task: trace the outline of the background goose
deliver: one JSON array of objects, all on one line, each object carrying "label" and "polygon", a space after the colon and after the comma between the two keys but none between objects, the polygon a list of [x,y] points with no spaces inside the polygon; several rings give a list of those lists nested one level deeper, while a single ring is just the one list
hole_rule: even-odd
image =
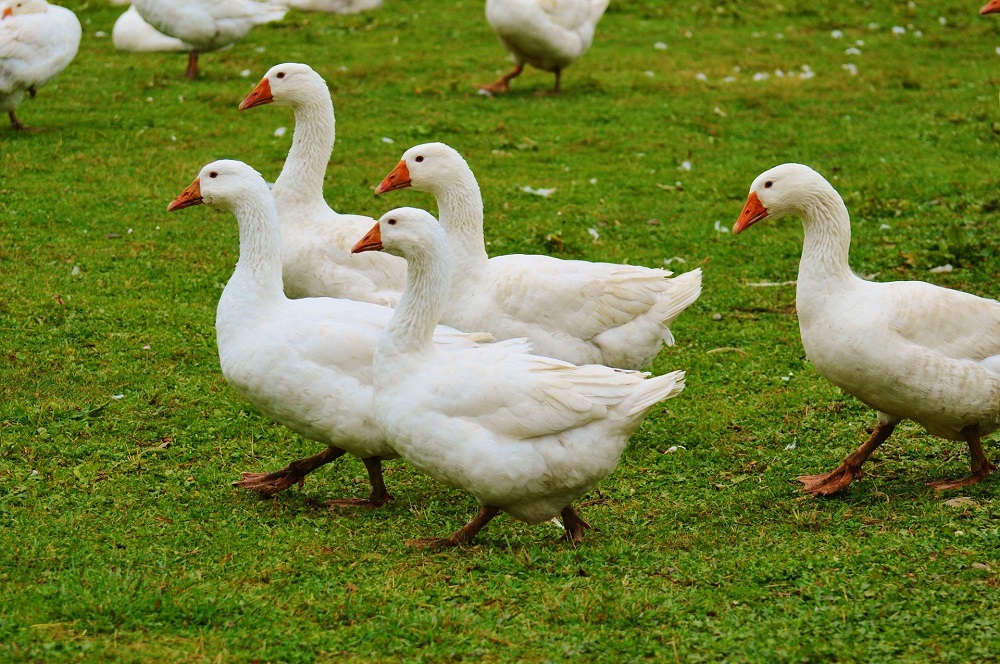
[{"label": "background goose", "polygon": [[184,42],[179,39],[165,35],[157,30],[143,19],[134,6],[127,9],[115,22],[112,33],[113,42],[117,50],[132,52],[187,52],[192,50],[193,46]]},{"label": "background goose", "polygon": [[521,73],[525,63],[555,74],[553,93],[560,93],[560,79],[562,70],[584,54],[591,44],[596,26],[609,4],[609,0],[486,0],[486,19],[515,60],[515,69],[493,83],[479,87],[490,92],[501,93],[509,91],[509,81]]},{"label": "background goose", "polygon": [[327,295],[391,306],[397,301],[405,279],[405,261],[394,256],[380,254],[350,255],[352,244],[371,227],[375,220],[367,216],[339,213],[330,208],[323,195],[324,176],[335,140],[335,117],[329,90],[323,78],[306,64],[285,63],[273,66],[240,105],[241,110],[267,104],[292,107],[295,115],[295,128],[291,149],[272,191],[278,211],[282,235],[285,292],[291,297]]},{"label": "background goose", "polygon": [[[380,505],[391,499],[382,480],[381,460],[397,457],[377,427],[372,414],[372,367],[376,340],[393,313],[388,308],[342,299],[327,298],[287,299],[281,289],[281,238],[272,197],[259,174],[243,162],[224,160],[205,165],[196,180],[168,206],[170,211],[201,204],[235,213],[240,232],[240,259],[219,300],[216,322],[217,341],[221,368],[228,383],[262,413],[303,436],[327,445],[327,449],[309,458],[298,460],[277,472],[246,474],[236,485],[269,495],[302,481],[308,473],[346,453],[362,458],[373,486],[368,499],[334,501],[330,504]],[[450,346],[475,345],[471,336],[443,329],[435,333],[435,342]]]},{"label": "background goose", "polygon": [[379,339],[374,364],[375,379],[374,416],[398,453],[420,470],[447,484],[471,492],[482,506],[478,515],[449,538],[413,540],[412,545],[452,546],[470,541],[500,510],[531,524],[561,516],[567,540],[580,541],[587,524],[570,505],[614,470],[631,433],[655,404],[682,391],[684,373],[679,371],[646,380],[645,374],[596,365],[578,366],[531,354],[520,340],[473,348],[435,348],[430,337],[447,301],[452,272],[448,244],[440,225],[429,213],[412,207],[389,211],[355,247],[354,251],[385,250],[406,257],[409,268],[405,290],[392,318]]},{"label": "background goose", "polygon": [[977,483],[996,467],[985,458],[980,438],[1000,427],[1000,302],[918,281],[875,283],[858,278],[849,268],[850,218],[842,198],[822,176],[802,164],[784,164],[760,174],[752,184],[747,203],[733,229],[736,234],[765,218],[800,217],[805,231],[797,282],[796,301],[803,347],[818,373],[878,412],[878,422],[869,439],[836,469],[826,474],[799,477],[805,491],[825,496],[845,489],[854,478],[860,477],[862,464],[903,419],[913,419],[934,435],[967,442],[971,455],[971,475],[961,481],[932,483],[936,489],[948,489]]},{"label": "background goose", "polygon": [[8,0],[0,3],[0,111],[7,112],[14,130],[24,128],[14,113],[26,95],[34,97],[38,89],[47,83],[67,67],[77,54],[81,36],[81,26],[75,14],[66,8],[49,4],[44,0]]},{"label": "background goose", "polygon": [[297,9],[304,11],[315,11],[339,14],[351,14],[376,9],[382,6],[382,0],[289,0],[289,4]]},{"label": "background goose", "polygon": [[543,255],[518,254],[488,257],[484,245],[482,196],[474,174],[458,152],[443,143],[430,143],[407,149],[397,167],[376,187],[376,194],[408,187],[435,195],[452,254],[455,276],[442,321],[456,328],[487,331],[499,339],[527,337],[536,353],[578,364],[598,363],[621,368],[638,369],[649,365],[664,343],[674,343],[668,326],[700,296],[701,276],[700,268],[671,279],[669,271],[634,266],[561,259]]},{"label": "background goose", "polygon": [[179,39],[191,45],[186,76],[190,79],[198,78],[198,53],[218,50],[235,42],[247,35],[254,26],[283,19],[288,7],[278,0],[134,0],[134,6],[145,21],[162,33]]}]

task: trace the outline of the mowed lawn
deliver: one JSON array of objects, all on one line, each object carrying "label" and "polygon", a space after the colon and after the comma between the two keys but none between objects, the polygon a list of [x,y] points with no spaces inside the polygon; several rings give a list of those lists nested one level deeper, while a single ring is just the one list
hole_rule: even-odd
[{"label": "mowed lawn", "polygon": [[[202,78],[184,80],[185,55],[116,53],[109,34],[121,7],[67,0],[85,27],[77,60],[17,112],[36,132],[15,132],[0,123],[0,661],[299,662],[324,661],[679,661],[996,662],[1000,657],[1000,474],[965,490],[936,493],[925,483],[968,474],[967,446],[941,440],[906,422],[869,462],[864,477],[837,498],[814,499],[799,493],[794,477],[832,469],[868,435],[875,413],[816,375],[798,340],[794,285],[803,232],[797,220],[764,221],[737,238],[729,231],[757,174],[787,160],[811,164],[841,192],[852,214],[852,267],[875,280],[920,279],[990,297],[1000,296],[1000,17],[978,17],[976,1],[673,3],[656,0],[613,0],[589,52],[565,72],[561,96],[544,96],[552,75],[528,69],[504,98],[475,92],[511,66],[476,0],[387,0],[380,11],[345,17],[294,11],[225,51],[202,55]],[[214,307],[239,255],[233,216],[201,207],[168,214],[165,207],[214,158],[243,159],[273,182],[287,153],[294,124],[290,109],[265,106],[240,113],[236,107],[273,63],[304,61],[323,74],[333,93],[339,134],[324,189],[334,209],[377,216],[400,204],[434,208],[433,197],[408,190],[375,197],[372,190],[412,144],[443,140],[464,154],[483,188],[490,254],[519,252],[704,271],[704,294],[672,327],[677,343],[660,354],[651,371],[688,370],[686,391],[655,409],[634,436],[617,471],[581,501],[580,512],[594,527],[579,548],[561,542],[559,528],[498,518],[468,548],[416,551],[405,540],[450,533],[476,512],[474,500],[396,461],[386,464],[386,482],[397,500],[379,510],[328,510],[325,500],[368,494],[362,463],[346,457],[271,500],[229,486],[243,471],[275,470],[320,448],[262,417],[223,381],[215,348]],[[989,458],[1000,464],[995,434],[984,443]]]}]

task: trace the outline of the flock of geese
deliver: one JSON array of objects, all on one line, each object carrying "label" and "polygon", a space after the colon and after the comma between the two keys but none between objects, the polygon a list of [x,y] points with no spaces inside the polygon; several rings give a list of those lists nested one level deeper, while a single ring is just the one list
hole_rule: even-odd
[{"label": "flock of geese", "polygon": [[[309,473],[347,453],[362,459],[371,483],[368,498],[331,501],[339,505],[381,506],[392,499],[383,479],[382,461],[401,457],[428,476],[472,494],[481,506],[477,515],[449,537],[412,540],[417,547],[466,544],[500,511],[531,524],[560,518],[567,540],[580,542],[588,525],[572,504],[615,470],[632,431],[658,403],[681,394],[686,382],[683,370],[653,377],[642,371],[673,338],[669,326],[702,293],[700,268],[675,276],[662,269],[524,255],[489,256],[485,250],[483,200],[474,174],[458,150],[439,142],[408,148],[375,189],[379,195],[407,187],[435,196],[440,218],[411,206],[393,209],[378,219],[333,211],[323,197],[323,179],[335,140],[335,114],[326,81],[306,63],[282,63],[271,68],[238,107],[243,111],[269,105],[292,107],[296,119],[292,147],[273,188],[248,164],[231,160],[213,161],[167,208],[172,211],[202,204],[233,213],[239,226],[240,259],[219,300],[216,322],[219,361],[227,382],[262,413],[325,448],[272,473],[245,473],[235,485],[267,496],[301,483]],[[757,176],[733,230],[737,234],[766,218],[800,217],[805,231],[795,299],[807,358],[821,375],[878,412],[871,437],[829,473],[799,477],[803,490],[817,496],[838,493],[861,475],[862,464],[904,418],[916,421],[934,435],[968,444],[972,470],[966,479],[931,484],[940,490],[972,485],[997,469],[984,454],[981,438],[1000,428],[1000,302],[916,281],[877,283],[859,278],[849,267],[850,219],[842,198],[824,177],[807,166],[787,163]],[[484,89],[503,93],[526,62],[554,73],[558,93],[560,72],[586,49],[608,0],[487,0],[487,16],[516,62],[515,70]],[[81,28],[73,13],[40,0],[3,0],[0,6],[0,105],[17,129],[16,106],[73,59]],[[286,8],[271,0],[137,0],[125,15],[190,54],[187,75],[197,75],[197,53],[227,46],[262,21],[279,20]],[[40,15],[50,21],[35,42],[35,68],[12,65],[5,31],[31,32]],[[574,35],[546,42],[546,22],[531,16],[548,12],[546,21],[584,25]],[[297,5],[332,10],[333,2],[304,0]],[[1000,12],[1000,0],[993,0],[981,12]],[[198,9],[206,25],[189,20]]]}]

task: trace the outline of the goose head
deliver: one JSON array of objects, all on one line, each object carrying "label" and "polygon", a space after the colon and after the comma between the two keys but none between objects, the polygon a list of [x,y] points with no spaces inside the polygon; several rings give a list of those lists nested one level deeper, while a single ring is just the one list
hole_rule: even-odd
[{"label": "goose head", "polygon": [[1000,13],[1000,0],[992,0],[989,2],[980,9],[980,14],[985,15],[995,13]]},{"label": "goose head", "polygon": [[829,192],[833,189],[822,176],[810,167],[794,163],[786,163],[767,170],[756,178],[752,184],[745,206],[733,227],[733,232],[737,234],[754,224],[766,218],[779,219],[788,216],[801,216],[814,207],[818,196]]},{"label": "goose head", "polygon": [[3,19],[13,16],[42,13],[48,11],[48,4],[46,0],[8,0],[7,2],[0,4],[0,16]]},{"label": "goose head", "polygon": [[409,259],[416,256],[426,254],[429,249],[447,247],[445,232],[435,217],[425,210],[411,207],[401,207],[385,213],[365,236],[354,245],[351,253],[358,253],[366,251],[381,251]]},{"label": "goose head", "polygon": [[245,163],[233,160],[220,160],[211,163],[202,168],[197,178],[179,195],[168,206],[168,212],[203,204],[222,210],[234,210],[238,202],[253,194],[263,186],[266,191],[266,186],[261,175]]},{"label": "goose head", "polygon": [[267,72],[255,88],[239,105],[240,111],[266,104],[273,104],[277,106],[295,106],[313,100],[329,103],[328,89],[323,78],[308,65],[299,63],[283,63],[274,66]]},{"label": "goose head", "polygon": [[415,146],[406,151],[395,168],[375,189],[377,194],[408,187],[420,191],[437,194],[438,189],[469,172],[469,168],[463,157],[454,149],[444,143],[436,142]]}]

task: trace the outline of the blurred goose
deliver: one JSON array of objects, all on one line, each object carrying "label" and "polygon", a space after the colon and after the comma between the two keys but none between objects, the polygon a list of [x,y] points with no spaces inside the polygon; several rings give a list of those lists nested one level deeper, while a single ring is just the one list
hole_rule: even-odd
[{"label": "blurred goose", "polygon": [[416,546],[451,546],[470,542],[484,525],[501,511],[533,525],[561,515],[567,540],[579,542],[588,525],[570,505],[615,470],[629,436],[655,404],[682,392],[685,374],[680,371],[649,379],[643,373],[611,369],[600,365],[579,366],[531,354],[522,339],[471,348],[440,348],[430,341],[448,297],[452,272],[448,244],[441,226],[428,212],[409,207],[389,211],[354,248],[354,252],[385,250],[407,258],[409,268],[405,290],[391,320],[382,333],[375,354],[374,416],[398,453],[417,468],[447,485],[471,492],[481,505],[480,513],[450,537],[412,540]]},{"label": "blurred goose", "polygon": [[134,0],[134,6],[143,19],[160,32],[183,41],[191,45],[186,77],[191,79],[198,78],[198,53],[214,51],[230,45],[246,36],[254,26],[283,19],[288,7],[280,0]]},{"label": "blurred goose", "polygon": [[134,6],[127,9],[115,22],[112,33],[113,42],[117,50],[131,52],[185,52],[192,51],[193,47],[179,39],[162,34],[143,19]]},{"label": "blurred goose", "polygon": [[351,14],[376,9],[382,6],[382,0],[289,0],[291,6],[303,11],[314,11],[339,14]]},{"label": "blurred goose", "polygon": [[483,206],[480,188],[470,168],[458,152],[443,143],[429,143],[408,149],[394,170],[376,187],[376,194],[408,187],[435,195],[454,261],[455,276],[442,322],[457,328],[482,330],[502,339],[521,337],[529,338],[536,353],[578,364],[596,363],[637,370],[650,364],[664,343],[674,343],[668,326],[700,296],[701,274],[700,268],[669,280],[670,271],[645,267],[560,259],[543,255],[506,255],[489,258],[484,247]]},{"label": "blurred goose", "polygon": [[19,130],[25,128],[16,116],[15,111],[26,95],[35,96],[38,89],[58,75],[76,57],[81,37],[81,25],[75,14],[66,8],[49,4],[44,0],[7,0],[0,3],[0,111],[7,112],[13,128]]},{"label": "blurred goose", "polygon": [[[331,501],[331,505],[380,505],[391,499],[382,480],[381,461],[397,457],[377,427],[372,414],[372,366],[377,338],[393,313],[386,307],[334,298],[287,299],[281,289],[281,239],[274,202],[261,175],[240,161],[220,160],[204,166],[196,180],[167,207],[171,211],[202,204],[234,213],[240,229],[240,259],[220,298],[215,324],[221,369],[228,383],[264,414],[304,437],[328,445],[324,452],[293,462],[275,473],[246,473],[236,485],[269,495],[301,482],[313,470],[347,453],[362,459],[372,486],[368,499]],[[443,328],[432,332],[435,342],[447,347],[475,346],[474,337]]]},{"label": "blurred goose", "polygon": [[596,26],[609,4],[609,0],[486,0],[486,19],[515,60],[515,69],[494,82],[479,88],[488,92],[501,93],[509,91],[509,81],[521,73],[525,63],[555,74],[554,95],[560,92],[561,71],[584,54],[591,44]]},{"label": "blurred goose", "polygon": [[904,418],[913,420],[938,437],[967,442],[971,455],[971,475],[963,480],[932,483],[937,490],[957,488],[979,482],[996,467],[986,459],[980,439],[1000,427],[1000,302],[918,281],[876,283],[861,279],[849,268],[850,220],[846,206],[836,190],[819,173],[801,164],[783,164],[763,173],[754,181],[746,204],[732,231],[738,233],[765,218],[801,217],[805,233],[797,284],[796,301],[803,347],[818,373],[878,412],[878,422],[869,439],[830,473],[799,477],[804,490],[815,495],[829,495],[841,491],[860,475],[862,464]]},{"label": "blurred goose", "polygon": [[393,306],[398,299],[405,279],[406,262],[394,256],[380,254],[350,255],[351,246],[376,222],[372,217],[338,213],[330,208],[323,196],[323,180],[335,140],[335,117],[329,90],[323,78],[306,64],[285,63],[273,66],[239,106],[243,110],[266,104],[292,107],[295,115],[295,129],[291,149],[272,191],[278,211],[282,234],[285,293],[290,297],[318,296],[323,295]]},{"label": "blurred goose", "polygon": [[996,13],[1000,13],[1000,0],[991,0],[980,9],[980,14],[984,15]]}]

